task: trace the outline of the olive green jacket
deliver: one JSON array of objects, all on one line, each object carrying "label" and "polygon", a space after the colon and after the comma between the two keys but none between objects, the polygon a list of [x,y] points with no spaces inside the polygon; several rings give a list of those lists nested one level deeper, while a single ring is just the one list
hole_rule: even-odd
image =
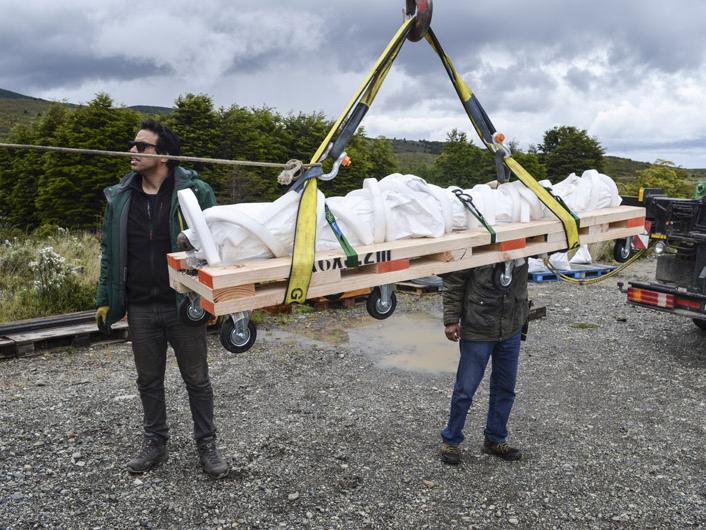
[{"label": "olive green jacket", "polygon": [[[130,185],[137,174],[130,171],[119,183],[104,190],[107,201],[102,227],[100,275],[97,290],[96,307],[109,306],[106,323],[111,324],[119,320],[126,314],[127,251],[127,223],[131,194]],[[215,196],[211,187],[205,182],[199,179],[195,171],[177,167],[174,171],[174,189],[171,200],[170,215],[170,232],[172,252],[178,251],[176,240],[179,233],[187,227],[184,222],[179,207],[177,195],[178,190],[190,188],[195,194],[202,209],[215,205]],[[181,299],[177,295],[177,302]]]},{"label": "olive green jacket", "polygon": [[507,288],[499,287],[493,277],[504,264],[484,266],[450,273],[443,275],[443,317],[445,325],[460,323],[460,339],[468,341],[504,341],[520,330],[527,319],[529,312],[527,287],[528,267],[525,259],[522,265],[513,267],[512,282]]}]

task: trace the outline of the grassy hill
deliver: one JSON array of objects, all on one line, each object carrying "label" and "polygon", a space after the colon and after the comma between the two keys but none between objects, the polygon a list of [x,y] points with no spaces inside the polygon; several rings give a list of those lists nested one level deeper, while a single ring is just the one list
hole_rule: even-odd
[{"label": "grassy hill", "polygon": [[28,97],[5,90],[0,89],[0,138],[3,138],[15,124],[31,120],[41,115],[52,104],[48,101]]},{"label": "grassy hill", "polygon": [[[31,120],[41,116],[52,103],[49,101],[24,95],[4,89],[0,89],[0,139],[4,138],[9,132],[12,127],[16,124]],[[151,115],[167,115],[174,110],[170,108],[156,106],[137,105],[128,108]],[[76,107],[76,105],[69,103],[63,103],[70,107]]]},{"label": "grassy hill", "polygon": [[[425,140],[419,141],[403,139],[392,139],[390,141],[400,163],[401,172],[406,173],[419,174],[418,168],[433,165],[434,161],[443,148],[444,142],[427,141]],[[613,156],[604,156],[604,173],[610,176],[619,184],[628,182],[635,178],[636,173],[651,166],[651,163]],[[689,179],[695,182],[706,178],[706,168],[702,169],[687,169]]]},{"label": "grassy hill", "polygon": [[18,93],[0,88],[0,99],[19,99],[38,100],[38,98],[35,98]]}]

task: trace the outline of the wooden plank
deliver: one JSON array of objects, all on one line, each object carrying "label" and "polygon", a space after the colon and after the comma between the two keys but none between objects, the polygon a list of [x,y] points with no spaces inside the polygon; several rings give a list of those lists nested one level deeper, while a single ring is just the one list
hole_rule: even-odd
[{"label": "wooden plank", "polygon": [[177,253],[172,253],[167,255],[167,261],[168,267],[177,270],[182,270],[190,268],[186,264],[186,260],[187,256],[185,252],[181,252]]},{"label": "wooden plank", "polygon": [[498,243],[498,250],[505,251],[509,250],[513,250],[523,248],[526,246],[526,238],[519,238],[519,239],[508,241]]},{"label": "wooden plank", "polygon": [[375,272],[379,273],[383,272],[387,272],[399,270],[403,270],[410,267],[410,261],[409,257],[404,259],[396,260],[387,262],[377,263],[372,267]]},{"label": "wooden plank", "polygon": [[[60,337],[64,337],[94,332],[98,332],[95,322],[77,325],[65,326],[41,330],[6,335],[4,338],[18,344],[33,342],[37,342],[48,339]],[[127,321],[122,320],[115,323],[110,327],[114,330],[126,329],[128,325]]]},{"label": "wooden plank", "polygon": [[[309,291],[310,298],[338,292],[409,280],[414,278],[438,274],[536,255],[563,249],[565,242],[531,241],[525,248],[508,251],[500,251],[489,245],[484,249],[474,249],[473,253],[462,259],[446,262],[423,257],[413,261],[408,269],[383,273],[373,273],[344,271],[340,282],[333,285],[312,286]],[[278,304],[283,301],[286,285],[271,284],[258,289],[252,298],[236,300],[224,300],[212,305],[212,309],[217,315],[246,310]],[[589,242],[620,238],[641,233],[639,227],[611,229],[604,233],[586,236],[582,242]]]},{"label": "wooden plank", "polygon": [[255,284],[251,284],[247,285],[242,285],[213,290],[208,298],[215,302],[232,299],[249,297],[254,295],[256,290]]}]

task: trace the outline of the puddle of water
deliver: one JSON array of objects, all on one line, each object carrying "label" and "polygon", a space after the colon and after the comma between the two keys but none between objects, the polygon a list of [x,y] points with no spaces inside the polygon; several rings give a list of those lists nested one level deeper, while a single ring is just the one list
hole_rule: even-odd
[{"label": "puddle of water", "polygon": [[458,344],[448,341],[445,337],[440,317],[424,313],[395,314],[382,322],[367,316],[342,319],[339,324],[322,329],[302,328],[298,330],[296,335],[285,328],[267,330],[267,340],[273,340],[289,344],[309,345],[322,342],[334,345],[345,345],[347,349],[357,350],[373,358],[378,366],[428,373],[455,373],[459,357]]},{"label": "puddle of water", "polygon": [[459,357],[458,344],[447,340],[444,334],[441,318],[424,313],[406,313],[408,314],[393,315],[385,321],[373,321],[370,326],[349,331],[350,340],[349,344],[374,357],[380,366],[429,373],[455,373]]}]

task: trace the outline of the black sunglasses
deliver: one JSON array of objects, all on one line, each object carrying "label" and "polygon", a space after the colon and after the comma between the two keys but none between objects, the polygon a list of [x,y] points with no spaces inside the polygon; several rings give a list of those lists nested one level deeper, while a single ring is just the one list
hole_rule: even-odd
[{"label": "black sunglasses", "polygon": [[142,153],[149,147],[153,147],[156,149],[157,145],[149,143],[142,141],[129,141],[128,144],[129,150],[136,146],[137,152]]}]

